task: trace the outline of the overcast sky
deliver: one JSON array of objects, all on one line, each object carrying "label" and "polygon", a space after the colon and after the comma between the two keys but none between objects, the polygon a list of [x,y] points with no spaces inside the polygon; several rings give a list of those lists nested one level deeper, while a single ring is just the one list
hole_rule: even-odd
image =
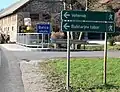
[{"label": "overcast sky", "polygon": [[9,6],[14,3],[18,1],[19,0],[0,0],[1,1],[0,4],[0,10]]}]

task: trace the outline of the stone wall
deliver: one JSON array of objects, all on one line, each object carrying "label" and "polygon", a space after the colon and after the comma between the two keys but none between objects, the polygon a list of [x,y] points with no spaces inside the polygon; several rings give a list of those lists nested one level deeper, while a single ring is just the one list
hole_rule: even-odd
[{"label": "stone wall", "polygon": [[[47,0],[39,1],[41,0],[31,0],[30,2],[26,4],[18,10],[18,14],[19,12],[18,17],[19,24],[20,26],[22,22],[23,24],[23,19],[20,19],[21,14],[24,18],[26,16],[24,16],[25,14],[23,13],[29,12],[29,16],[26,17],[30,17],[32,16],[34,17],[35,14],[35,17],[38,16],[40,17],[37,19],[36,18],[32,18],[32,24],[35,25],[37,24],[35,23],[47,22],[51,22],[51,19],[55,19],[53,21],[56,25],[56,23],[59,24],[60,24],[60,19],[59,21],[60,17],[60,13],[63,8],[63,6],[62,2],[58,1],[53,2],[52,0],[52,2],[49,0],[45,1]],[[20,17],[19,15],[20,13]],[[51,18],[52,17],[54,18]]]}]

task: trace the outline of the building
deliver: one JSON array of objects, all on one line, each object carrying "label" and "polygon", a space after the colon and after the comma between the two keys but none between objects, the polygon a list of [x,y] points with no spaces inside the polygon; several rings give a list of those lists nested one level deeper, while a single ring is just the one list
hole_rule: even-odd
[{"label": "building", "polygon": [[[20,27],[24,25],[25,23],[24,19],[27,18],[27,19],[31,19],[31,23],[30,24],[34,27],[32,28],[37,28],[35,27],[37,23],[46,22],[51,22],[51,17],[53,17],[53,19],[55,15],[55,20],[54,21],[55,23],[59,23],[60,21],[59,22],[60,13],[63,7],[63,5],[61,1],[55,0],[21,0],[17,2],[5,9],[0,12],[0,32],[4,33],[8,35],[10,35],[10,41],[12,42],[16,42],[17,37],[17,33],[20,31]],[[57,15],[59,16],[56,16]]]},{"label": "building", "polygon": [[[30,24],[34,29],[32,30],[36,30],[36,24],[38,23],[45,22],[49,22],[51,23],[60,25],[60,13],[62,9],[63,11],[63,4],[62,0],[21,0],[19,1],[5,9],[0,12],[0,32],[4,33],[8,35],[10,35],[10,41],[12,42],[16,42],[17,38],[17,33],[19,33],[22,26],[25,25],[25,21],[23,20],[28,19],[26,20],[30,19],[31,20]],[[107,9],[110,8],[116,12],[120,9],[120,4],[119,0],[96,0],[96,2],[93,1],[95,0],[89,0],[93,3],[89,4],[88,5],[88,10],[93,11],[102,11]],[[73,0],[74,5],[71,7],[75,10],[85,10],[85,0]],[[104,33],[88,33],[88,39],[104,39]],[[69,9],[69,4],[67,4],[66,7],[66,9]],[[97,2],[100,1],[103,3]],[[101,1],[106,1],[104,2]],[[69,1],[68,3],[70,3]]]}]

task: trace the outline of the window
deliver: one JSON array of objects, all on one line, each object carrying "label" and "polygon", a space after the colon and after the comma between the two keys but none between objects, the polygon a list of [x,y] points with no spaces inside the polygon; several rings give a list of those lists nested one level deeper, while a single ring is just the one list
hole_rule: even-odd
[{"label": "window", "polygon": [[14,31],[14,27],[12,25],[12,31]]},{"label": "window", "polygon": [[39,20],[39,14],[30,14],[31,21],[32,20]]},{"label": "window", "polygon": [[9,28],[8,26],[8,30],[9,32]]},{"label": "window", "polygon": [[41,15],[44,17],[42,18],[47,19],[51,19],[51,18],[50,14],[45,13]]}]

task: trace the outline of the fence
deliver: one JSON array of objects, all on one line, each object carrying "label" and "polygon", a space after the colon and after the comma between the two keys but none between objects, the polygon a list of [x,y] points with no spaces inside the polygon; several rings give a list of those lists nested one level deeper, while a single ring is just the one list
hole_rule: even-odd
[{"label": "fence", "polygon": [[18,44],[29,47],[36,47],[45,48],[49,48],[50,39],[49,41],[50,37],[49,34],[37,33],[17,33],[17,44]]}]

